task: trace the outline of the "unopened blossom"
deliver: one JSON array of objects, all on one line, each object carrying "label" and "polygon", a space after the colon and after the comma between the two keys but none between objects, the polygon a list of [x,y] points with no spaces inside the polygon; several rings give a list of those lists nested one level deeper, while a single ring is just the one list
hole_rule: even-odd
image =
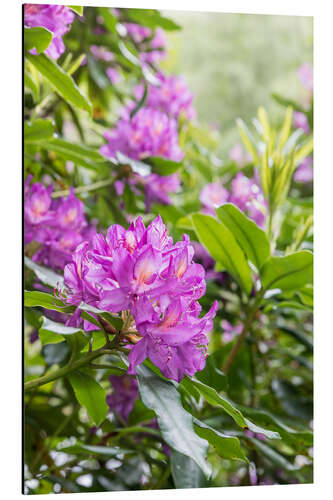
[{"label": "unopened blossom", "polygon": [[90,239],[95,233],[95,227],[87,223],[84,211],[84,204],[75,196],[72,189],[67,198],[53,199],[51,197],[53,186],[44,187],[41,183],[34,183],[30,185],[31,179],[31,175],[26,179],[25,188],[24,219],[24,239],[25,245],[34,242],[39,243],[39,247],[32,257],[35,261],[55,269],[63,269],[66,264],[71,261],[72,252],[77,246],[80,243],[86,239]]},{"label": "unopened blossom", "polygon": [[311,183],[313,179],[313,173],[312,158],[308,155],[303,161],[297,168],[295,172],[293,177],[296,182],[301,183]]},{"label": "unopened blossom", "polygon": [[202,266],[193,262],[194,250],[187,235],[175,245],[159,215],[146,229],[140,216],[126,229],[119,225],[110,226],[105,237],[98,233],[90,242],[81,243],[74,254],[72,262],[65,267],[64,277],[67,303],[78,305],[83,301],[96,307],[114,313],[129,311],[133,319],[133,326],[138,341],[131,348],[129,356],[130,364],[128,374],[135,374],[136,366],[141,363],[148,357],[159,367],[164,375],[178,381],[186,374],[191,376],[204,367],[208,340],[207,335],[213,327],[213,321],[217,308],[216,301],[205,316],[200,317],[201,307],[197,301],[205,292],[205,272]]},{"label": "unopened blossom", "polygon": [[179,146],[178,137],[177,123],[173,118],[169,118],[166,114],[154,109],[144,107],[137,112],[132,119],[124,118],[118,121],[117,126],[113,129],[104,133],[104,137],[108,142],[100,148],[101,154],[112,158],[116,156],[116,152],[118,151],[134,159],[142,160],[151,156],[159,156],[176,161],[180,161],[184,155]]},{"label": "unopened blossom", "polygon": [[303,129],[304,133],[308,134],[310,131],[310,129],[307,117],[305,113],[294,111],[293,116],[293,124],[294,128],[298,128]]},{"label": "unopened blossom", "polygon": [[125,374],[121,376],[110,376],[109,379],[113,390],[111,394],[108,395],[106,400],[111,412],[114,412],[120,416],[125,422],[127,422],[129,415],[133,409],[135,402],[138,397],[138,384],[136,378]]},{"label": "unopened blossom", "polygon": [[[24,4],[24,25],[31,28],[34,27],[43,27],[49,30],[53,35],[52,40],[49,46],[45,51],[48,56],[54,59],[58,59],[61,54],[65,51],[65,46],[62,37],[69,31],[70,27],[74,20],[75,16],[72,10],[68,7],[61,5],[35,4]],[[35,49],[31,52],[36,54]]]},{"label": "unopened blossom", "polygon": [[298,74],[300,81],[304,87],[305,88],[312,93],[313,91],[313,69],[312,65],[308,62],[302,65],[298,70]]},{"label": "unopened blossom", "polygon": [[214,183],[206,184],[200,193],[199,198],[203,206],[203,213],[215,215],[215,209],[221,206],[228,201],[229,193],[218,181]]},{"label": "unopened blossom", "polygon": [[[192,120],[196,118],[196,111],[193,105],[194,96],[190,91],[184,77],[171,75],[172,76],[167,76],[160,72],[154,76],[160,81],[160,86],[149,84],[146,102],[147,106],[156,109],[165,113],[172,117],[177,118],[183,114],[187,119]],[[134,96],[138,102],[143,96],[144,89],[143,85],[137,85],[134,90]]]}]

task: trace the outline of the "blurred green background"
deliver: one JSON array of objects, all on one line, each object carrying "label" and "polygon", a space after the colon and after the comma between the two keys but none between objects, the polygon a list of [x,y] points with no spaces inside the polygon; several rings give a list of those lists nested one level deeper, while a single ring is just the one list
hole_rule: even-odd
[{"label": "blurred green background", "polygon": [[167,11],[165,14],[173,19],[183,27],[182,31],[168,33],[169,45],[169,56],[163,65],[165,71],[185,75],[191,89],[195,96],[195,103],[200,121],[217,126],[222,135],[224,152],[240,139],[235,124],[237,116],[249,121],[255,116],[258,105],[263,105],[277,121],[282,115],[283,109],[271,99],[271,93],[275,92],[302,101],[306,93],[300,83],[297,74],[297,68],[304,62],[312,62],[313,50],[313,19],[309,17],[278,16],[240,14],[205,13]]}]

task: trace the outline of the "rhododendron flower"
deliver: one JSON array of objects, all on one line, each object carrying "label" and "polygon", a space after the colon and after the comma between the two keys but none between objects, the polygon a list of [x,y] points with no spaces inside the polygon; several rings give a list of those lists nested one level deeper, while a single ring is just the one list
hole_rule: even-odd
[{"label": "rhododendron flower", "polygon": [[111,83],[111,84],[115,84],[119,82],[120,78],[120,74],[118,70],[116,68],[110,67],[106,69],[106,73]]},{"label": "rhododendron flower", "polygon": [[265,220],[265,215],[267,204],[262,192],[259,182],[255,177],[251,179],[247,177],[241,172],[239,172],[232,181],[232,186],[230,196],[230,202],[235,204],[238,208],[246,213],[258,226],[263,227]]},{"label": "rhododendron flower", "polygon": [[184,155],[179,146],[178,139],[177,122],[160,111],[145,107],[140,109],[131,120],[124,118],[118,121],[116,128],[110,131],[105,132],[104,135],[108,142],[100,148],[100,152],[107,157],[115,157],[116,152],[118,151],[131,158],[141,160],[151,156],[161,156],[176,161],[180,161]]},{"label": "rhododendron flower", "polygon": [[[140,45],[141,49],[139,52],[139,57],[142,63],[149,63],[154,64],[158,63],[167,56],[165,49],[166,45],[166,38],[163,29],[158,27],[153,34],[151,29],[135,23],[124,23],[128,34],[132,38],[135,43]],[[141,46],[145,44],[145,48]]]},{"label": "rhododendron flower", "polygon": [[209,214],[215,215],[215,209],[219,207],[228,201],[229,193],[220,183],[216,182],[216,183],[207,184],[201,191],[199,197],[200,200],[204,206],[203,211],[204,213]]},{"label": "rhododendron flower", "polygon": [[136,379],[128,375],[124,375],[120,376],[110,376],[109,380],[113,389],[113,392],[107,396],[106,401],[109,406],[110,410],[116,412],[126,423],[129,415],[134,407],[135,400],[138,398],[138,384]]},{"label": "rhododendron flower", "polygon": [[[62,36],[69,31],[70,27],[74,20],[75,16],[72,10],[68,7],[60,5],[36,4],[24,4],[24,25],[28,27],[43,27],[51,31],[53,35],[51,43],[45,52],[50,58],[57,59],[65,50],[65,46],[62,39]],[[36,50],[34,49],[30,52],[36,54]]]},{"label": "rhododendron flower", "polygon": [[[147,98],[146,102],[147,106],[156,109],[165,113],[172,117],[177,118],[183,113],[187,119],[192,120],[196,118],[196,111],[193,105],[193,95],[190,91],[185,80],[182,76],[166,76],[160,72],[155,75],[160,82],[159,86],[149,84]],[[138,101],[142,98],[144,91],[143,85],[137,85],[134,90],[134,95],[137,101]]]},{"label": "rhododendron flower", "polygon": [[65,267],[64,278],[67,303],[79,305],[83,301],[100,309],[115,313],[126,310],[131,313],[139,340],[135,345],[130,345],[131,350],[129,356],[130,365],[128,373],[134,374],[137,365],[149,357],[161,370],[164,375],[178,381],[186,374],[191,375],[204,367],[208,341],[207,335],[212,328],[217,306],[216,301],[205,316],[199,317],[202,308],[197,301],[205,292],[205,272],[202,266],[193,262],[194,250],[187,235],[183,235],[183,240],[174,244],[159,215],[146,229],[140,216],[126,229],[118,225],[111,226],[105,237],[98,233],[90,242],[81,243],[74,254],[72,262]]},{"label": "rhododendron flower", "polygon": [[215,209],[225,203],[229,202],[235,204],[238,208],[244,212],[262,228],[265,221],[265,215],[267,204],[259,184],[259,180],[256,179],[257,175],[254,178],[250,179],[241,172],[239,172],[232,181],[230,193],[219,183],[207,184],[200,193],[199,197],[203,205],[202,212],[208,214],[215,215]]},{"label": "rhododendron flower", "polygon": [[307,117],[304,113],[300,112],[294,111],[293,116],[293,124],[294,128],[301,128],[307,135],[310,131],[310,129]]},{"label": "rhododendron flower", "polygon": [[240,144],[237,143],[230,149],[229,154],[230,159],[231,159],[241,167],[245,165],[246,163],[250,163],[251,161],[251,155],[247,152],[245,152]]},{"label": "rhododendron flower", "polygon": [[114,60],[114,56],[112,52],[108,51],[105,47],[94,44],[90,46],[90,51],[92,55],[93,55],[95,59],[100,60],[107,62],[113,61]]},{"label": "rhododendron flower", "polygon": [[222,320],[221,324],[223,332],[223,339],[225,343],[232,341],[235,337],[241,333],[243,328],[243,324],[241,323],[236,324],[238,325],[232,325],[226,320]]},{"label": "rhododendron flower", "polygon": [[142,179],[145,189],[145,196],[146,210],[149,211],[151,202],[155,202],[164,204],[168,205],[171,204],[171,200],[169,196],[170,193],[174,193],[178,191],[180,187],[180,180],[179,175],[177,173],[167,176],[160,176],[157,174],[151,174],[147,176]]},{"label": "rhododendron flower", "polygon": [[75,248],[83,241],[92,237],[96,231],[94,225],[88,225],[84,213],[84,204],[75,196],[72,189],[68,197],[55,200],[51,199],[51,193],[54,187],[51,185],[46,188],[40,183],[35,183],[30,186],[32,176],[29,176],[25,183],[24,224],[24,242],[27,244],[33,241],[41,244],[32,259],[55,269],[63,269],[66,264],[71,261],[72,253]]},{"label": "rhododendron flower", "polygon": [[298,75],[301,82],[304,87],[312,93],[313,91],[313,69],[312,65],[308,62],[302,65],[298,70]]},{"label": "rhododendron flower", "polygon": [[308,155],[298,167],[293,176],[294,180],[299,183],[308,183],[312,182],[313,178],[313,175],[312,158]]}]

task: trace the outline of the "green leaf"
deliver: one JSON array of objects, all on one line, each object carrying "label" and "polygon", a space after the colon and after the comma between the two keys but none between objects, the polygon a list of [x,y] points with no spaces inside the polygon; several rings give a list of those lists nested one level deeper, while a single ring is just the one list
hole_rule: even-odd
[{"label": "green leaf", "polygon": [[224,266],[225,269],[230,272],[247,294],[250,294],[252,287],[251,272],[244,254],[233,235],[225,225],[219,222],[212,217],[198,213],[191,215],[192,223],[199,240],[202,244],[216,261]]},{"label": "green leaf", "polygon": [[61,300],[48,293],[36,291],[24,291],[24,307],[43,307],[47,309],[53,310],[65,313],[72,312],[74,311],[74,307],[66,307]]},{"label": "green leaf", "polygon": [[290,106],[288,106],[286,113],[284,122],[281,129],[279,139],[279,145],[280,151],[282,151],[289,138],[293,120],[293,108]]},{"label": "green leaf", "polygon": [[59,138],[55,138],[49,141],[44,141],[41,146],[48,151],[52,151],[58,154],[62,158],[66,161],[71,161],[76,164],[91,169],[95,169],[95,170],[100,168],[99,163],[105,162],[105,158],[97,151],[93,149],[83,145],[79,145]]},{"label": "green leaf", "polygon": [[176,488],[184,489],[185,488],[202,488],[207,487],[207,481],[202,471],[198,466],[194,460],[187,456],[174,450],[171,450],[170,460],[172,477]]},{"label": "green leaf", "polygon": [[264,231],[258,227],[255,223],[243,214],[235,205],[228,203],[216,209],[216,212],[219,219],[230,231],[234,236],[247,257],[256,267],[259,271],[270,254],[270,247],[268,239]]},{"label": "green leaf", "polygon": [[37,264],[27,257],[24,257],[24,265],[34,272],[37,277],[42,283],[52,287],[52,288],[56,288],[63,285],[63,277],[57,274],[53,271],[45,267],[41,266]]},{"label": "green leaf", "polygon": [[31,76],[28,72],[29,71],[25,71],[24,76],[24,86],[31,91],[32,94],[35,101],[37,101],[39,92],[38,87],[34,81],[33,80]]},{"label": "green leaf", "polygon": [[298,149],[296,150],[295,155],[295,163],[296,165],[300,164],[303,159],[309,155],[310,155],[313,150],[313,139],[312,136],[309,140]]},{"label": "green leaf", "polygon": [[117,31],[116,26],[118,22],[118,19],[114,16],[109,8],[105,7],[97,7],[99,14],[103,17],[106,28],[112,33],[117,34]]},{"label": "green leaf", "polygon": [[110,457],[116,457],[125,454],[133,453],[133,451],[117,447],[110,447],[94,445],[88,445],[78,442],[75,445],[62,447],[57,446],[56,450],[66,453],[76,455],[76,454],[81,455],[90,455],[94,456],[96,455]]},{"label": "green leaf", "polygon": [[163,176],[168,176],[176,172],[183,166],[183,162],[177,162],[161,157],[150,157],[146,159],[145,158],[145,162],[152,166],[152,172],[156,173]]},{"label": "green leaf", "polygon": [[313,255],[311,252],[303,250],[283,257],[271,257],[264,265],[261,272],[261,279],[262,285],[265,290],[275,289],[279,289],[283,291],[298,290],[308,284],[312,283],[313,279]]},{"label": "green leaf", "polygon": [[141,108],[145,105],[148,93],[148,84],[146,80],[144,80],[144,91],[142,96],[139,100],[134,108],[130,113],[130,118],[132,119]]},{"label": "green leaf", "polygon": [[248,461],[240,445],[239,439],[237,437],[231,436],[226,435],[202,422],[196,419],[194,421],[196,433],[202,438],[208,441],[213,447],[219,456],[226,459],[240,460],[244,461]]},{"label": "green leaf", "polygon": [[246,428],[247,426],[246,422],[241,412],[236,408],[224,397],[218,394],[216,390],[206,385],[199,381],[194,379],[187,378],[194,386],[200,393],[207,402],[213,406],[217,406],[223,408],[224,411],[229,414],[238,425],[243,428]]},{"label": "green leaf", "polygon": [[32,123],[25,121],[24,126],[24,141],[28,143],[33,142],[45,140],[52,138],[55,130],[54,126],[51,120],[45,119],[37,119]]},{"label": "green leaf", "polygon": [[253,158],[253,162],[257,165],[259,164],[259,158],[257,153],[255,141],[243,120],[239,118],[236,122],[238,127],[239,133],[244,144],[244,145]]},{"label": "green leaf", "polygon": [[186,378],[190,381],[200,393],[207,402],[213,406],[218,406],[222,408],[225,412],[229,414],[238,425],[243,428],[248,428],[254,432],[263,434],[270,439],[281,439],[278,433],[259,427],[248,419],[244,417],[242,413],[235,407],[233,403],[224,397],[218,394],[216,390],[194,379]]},{"label": "green leaf", "polygon": [[130,8],[132,9],[127,9],[126,13],[130,19],[134,22],[153,29],[157,27],[161,27],[168,31],[180,30],[182,28],[172,20],[168,18],[162,16],[157,10],[147,9],[140,9]]},{"label": "green leaf", "polygon": [[58,94],[70,104],[91,113],[92,109],[92,106],[89,100],[84,95],[74,81],[61,67],[56,64],[56,62],[49,58],[45,54],[35,55],[27,54],[26,57],[28,60],[53,86]]},{"label": "green leaf", "polygon": [[299,111],[305,113],[306,111],[304,108],[295,101],[286,98],[279,95],[275,93],[272,93],[272,98],[278,103],[284,106],[289,106],[293,108],[294,110]]},{"label": "green leaf", "polygon": [[[228,383],[227,382],[227,376],[220,370],[216,366],[214,357],[212,354],[207,357],[205,368],[201,371],[197,372],[196,378],[203,383],[213,388],[218,391],[226,391]],[[186,378],[182,380],[187,380]]]},{"label": "green leaf", "polygon": [[[296,442],[294,441],[303,442],[307,446],[311,446],[313,442],[313,433],[308,430],[299,430],[292,428],[288,425],[283,422],[280,418],[273,414],[265,410],[264,410],[242,406],[239,407],[243,414],[248,416],[252,418],[257,422],[269,429],[277,432],[280,434],[282,439],[287,442]],[[253,432],[259,433],[262,431],[255,431],[252,427]]]},{"label": "green leaf", "polygon": [[73,388],[76,397],[79,403],[86,408],[89,416],[97,426],[100,425],[107,415],[109,409],[106,400],[106,394],[104,389],[88,374],[81,372],[75,372],[68,375],[68,378]]},{"label": "green leaf", "polygon": [[80,328],[73,327],[67,326],[61,323],[55,322],[51,320],[46,317],[42,317],[42,325],[40,329],[40,332],[50,332],[55,334],[64,336],[68,335],[72,335],[78,332],[82,332],[82,329]]},{"label": "green leaf", "polygon": [[69,348],[66,342],[63,341],[59,343],[54,343],[43,345],[42,349],[42,353],[44,358],[47,365],[60,364],[64,362],[67,357],[69,353]]},{"label": "green leaf", "polygon": [[193,459],[208,478],[211,473],[211,469],[205,458],[207,447],[205,441],[198,437],[193,428],[192,416],[184,410],[179,393],[173,384],[160,378],[144,365],[140,365],[137,369],[137,375],[140,395],[145,406],[154,410],[157,416],[159,427],[165,441],[175,450]]},{"label": "green leaf", "polygon": [[83,14],[83,11],[84,7],[82,6],[75,6],[71,5],[68,7],[80,16],[84,15]]},{"label": "green leaf", "polygon": [[31,28],[24,26],[24,44],[26,50],[30,50],[35,48],[38,53],[40,53],[47,49],[50,44],[52,40],[53,36],[52,32],[47,29],[43,27],[35,27]]},{"label": "green leaf", "polygon": [[297,470],[298,467],[289,462],[286,458],[271,447],[267,444],[255,438],[247,438],[255,447],[259,451],[269,459],[272,463],[281,468],[285,470],[292,471]]}]

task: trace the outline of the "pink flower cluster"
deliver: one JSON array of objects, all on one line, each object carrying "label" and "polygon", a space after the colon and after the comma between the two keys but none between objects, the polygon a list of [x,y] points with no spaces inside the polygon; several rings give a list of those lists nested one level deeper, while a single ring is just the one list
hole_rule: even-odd
[{"label": "pink flower cluster", "polygon": [[154,64],[158,63],[166,57],[166,52],[165,48],[166,44],[166,38],[163,29],[158,28],[153,32],[150,28],[134,23],[124,23],[128,35],[131,37],[135,44],[140,45],[140,49],[139,56],[142,63],[146,63]]},{"label": "pink flower cluster", "polygon": [[92,237],[96,232],[95,227],[88,224],[85,217],[83,204],[74,194],[72,190],[67,198],[63,198],[55,200],[51,198],[52,186],[46,188],[40,183],[34,183],[30,185],[32,176],[28,176],[25,184],[24,221],[24,241],[26,245],[33,241],[39,243],[39,248],[32,259],[54,269],[63,269],[66,264],[71,261],[72,253],[79,243]]},{"label": "pink flower cluster", "polygon": [[159,216],[146,228],[140,216],[126,229],[119,225],[114,225],[109,228],[105,237],[101,234],[95,235],[90,243],[86,241],[78,246],[73,256],[72,262],[65,267],[64,276],[67,303],[78,305],[83,301],[100,309],[112,312],[129,311],[134,321],[133,327],[139,336],[139,341],[130,347],[129,359],[130,363],[128,374],[135,374],[136,367],[148,357],[157,366],[166,377],[179,381],[186,374],[191,375],[204,368],[208,342],[207,335],[212,328],[217,306],[215,301],[208,313],[200,319],[201,306],[197,300],[206,292],[205,271],[201,265],[193,263],[194,250],[187,235],[183,235],[183,240],[174,244],[160,216]]},{"label": "pink flower cluster", "polygon": [[255,177],[251,179],[247,177],[240,171],[232,181],[230,192],[217,182],[206,185],[202,190],[199,197],[203,205],[203,212],[211,215],[215,215],[215,209],[225,203],[229,202],[234,204],[251,218],[258,226],[263,227],[265,220],[265,215],[267,204],[262,192],[259,181]]},{"label": "pink flower cluster", "polygon": [[[133,159],[142,160],[151,156],[159,156],[175,161],[180,161],[184,155],[179,146],[178,141],[177,121],[173,118],[169,118],[165,113],[152,108],[146,107],[139,110],[131,120],[129,115],[119,120],[115,129],[105,132],[104,136],[109,142],[100,147],[100,151],[104,156],[114,158],[118,151]],[[129,184],[133,189],[133,184],[140,184],[144,186],[146,201],[146,207],[148,211],[152,201],[168,204],[172,203],[168,193],[179,191],[180,181],[178,174],[174,174],[169,176],[160,176],[156,174],[151,174],[145,177],[134,174]]]},{"label": "pink flower cluster", "polygon": [[[69,31],[70,27],[74,20],[75,16],[72,10],[66,6],[60,5],[36,4],[24,4],[24,25],[31,28],[34,27],[43,27],[52,32],[53,36],[51,43],[45,52],[50,57],[57,60],[65,50],[65,46],[61,37]],[[36,54],[35,48],[32,53]]]},{"label": "pink flower cluster", "polygon": [[[154,76],[156,76],[160,83],[160,86],[149,84],[146,105],[165,113],[171,117],[178,119],[181,114],[184,114],[187,119],[192,120],[196,118],[196,111],[193,105],[193,95],[190,91],[184,77],[182,76],[167,76],[160,72]],[[142,84],[135,87],[134,92],[134,96],[138,102],[143,96],[144,88]]]},{"label": "pink flower cluster", "polygon": [[100,148],[100,152],[107,157],[115,157],[117,151],[118,151],[133,159],[142,160],[151,156],[159,156],[176,161],[180,161],[184,156],[178,144],[178,139],[177,122],[172,118],[170,118],[164,113],[155,109],[144,107],[137,112],[132,119],[125,117],[119,120],[115,129],[105,132],[104,135],[108,142]]}]

